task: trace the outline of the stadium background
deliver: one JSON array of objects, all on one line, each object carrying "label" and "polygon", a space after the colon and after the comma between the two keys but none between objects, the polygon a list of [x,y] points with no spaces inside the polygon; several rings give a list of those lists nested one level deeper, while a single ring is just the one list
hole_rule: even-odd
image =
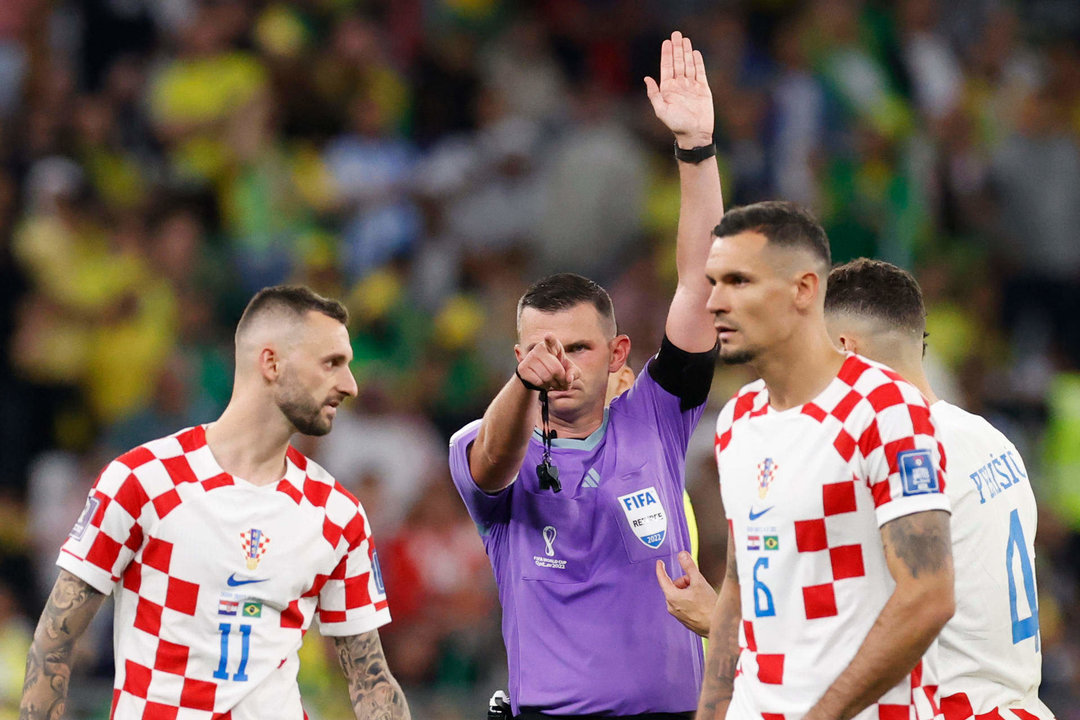
[{"label": "stadium background", "polygon": [[[560,268],[587,273],[610,288],[622,329],[633,337],[635,369],[658,344],[672,283],[678,185],[670,138],[653,116],[640,77],[655,73],[661,39],[678,27],[704,52],[716,105],[720,165],[728,205],[781,196],[812,206],[830,233],[835,261],[872,254],[915,270],[930,306],[930,360],[941,395],[987,416],[1021,446],[1041,506],[1038,542],[1045,699],[1063,720],[1080,717],[1080,177],[1080,4],[1068,0],[964,1],[762,0],[755,2],[568,0],[264,0],[6,0],[0,3],[0,632],[0,720],[16,717],[26,646],[53,575],[51,563],[103,462],[132,445],[215,416],[229,399],[232,328],[249,294],[265,284],[297,280],[349,302],[360,396],[325,440],[300,443],[361,498],[374,525],[395,621],[382,632],[387,655],[419,718],[475,718],[505,675],[494,586],[483,550],[447,475],[444,443],[453,429],[478,416],[512,370],[515,299],[533,278]],[[709,434],[714,413],[746,376],[721,369],[690,460],[689,482],[702,526],[702,564],[709,579],[721,578],[724,536]],[[79,649],[70,718],[106,718],[111,668],[108,609]],[[302,690],[314,719],[350,717],[336,664],[311,633],[305,651]]]}]

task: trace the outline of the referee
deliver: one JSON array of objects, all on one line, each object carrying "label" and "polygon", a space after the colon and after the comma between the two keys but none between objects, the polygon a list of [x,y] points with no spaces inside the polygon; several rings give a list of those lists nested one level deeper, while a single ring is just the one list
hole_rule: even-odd
[{"label": "referee", "polygon": [[693,714],[704,670],[701,641],[667,613],[664,597],[653,577],[658,559],[675,568],[679,552],[690,549],[690,534],[683,504],[685,455],[689,439],[702,414],[713,374],[716,334],[705,304],[710,289],[703,272],[713,228],[724,212],[713,141],[713,106],[701,56],[678,31],[662,45],[659,81],[645,80],[656,115],[674,133],[682,191],[676,253],[680,281],[667,314],[664,342],[630,389],[604,409],[609,376],[624,367],[631,340],[618,332],[610,299],[601,286],[579,275],[564,273],[540,280],[525,293],[518,304],[517,368],[480,419],[459,430],[451,440],[449,460],[453,479],[485,543],[499,589],[512,714],[518,719],[585,718],[689,719]]}]

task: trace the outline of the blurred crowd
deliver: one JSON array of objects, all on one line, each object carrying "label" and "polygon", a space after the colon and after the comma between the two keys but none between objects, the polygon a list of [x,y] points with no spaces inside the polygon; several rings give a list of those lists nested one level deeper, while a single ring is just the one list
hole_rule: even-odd
[{"label": "blurred crowd", "polygon": [[[728,206],[779,197],[805,203],[824,221],[837,262],[869,254],[915,270],[929,304],[929,359],[939,394],[989,418],[1022,449],[1042,508],[1037,542],[1045,700],[1062,720],[1080,719],[1080,126],[1080,4],[1066,0],[895,0],[716,1],[712,0],[5,0],[0,3],[0,600],[0,720],[16,717],[26,646],[55,571],[51,565],[100,467],[128,447],[216,417],[230,396],[232,328],[249,296],[263,285],[302,282],[348,303],[360,394],[327,438],[296,441],[362,499],[374,528],[395,620],[382,632],[389,661],[420,719],[475,718],[506,677],[494,583],[480,540],[449,480],[445,441],[456,428],[478,416],[514,369],[515,301],[532,280],[557,269],[586,273],[609,288],[637,370],[659,344],[673,280],[679,184],[669,136],[651,114],[641,77],[656,73],[660,41],[678,27],[703,51],[716,105],[720,164]],[[746,373],[719,368],[709,411],[696,437],[687,477],[702,529],[701,563],[708,578],[722,579],[724,528],[711,451],[712,419]],[[70,718],[107,718],[112,668],[108,609],[80,651]],[[311,632],[301,681],[312,719],[348,717],[347,695],[332,658]]]}]

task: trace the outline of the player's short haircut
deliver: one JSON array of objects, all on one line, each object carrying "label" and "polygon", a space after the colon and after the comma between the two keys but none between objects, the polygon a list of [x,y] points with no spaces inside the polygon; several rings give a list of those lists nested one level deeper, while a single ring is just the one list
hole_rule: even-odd
[{"label": "player's short haircut", "polygon": [[544,312],[555,312],[569,309],[583,303],[590,303],[604,320],[613,336],[618,332],[612,302],[606,290],[594,281],[574,273],[558,273],[544,278],[533,284],[519,300],[517,311],[518,330],[520,334],[520,320],[524,308],[532,308]]},{"label": "player's short haircut", "polygon": [[321,296],[306,286],[294,285],[278,285],[264,288],[256,293],[245,309],[237,325],[236,334],[238,339],[257,318],[269,313],[279,313],[299,320],[308,312],[315,311],[338,321],[344,325],[348,323],[348,311],[340,302]]},{"label": "player's short haircut", "polygon": [[825,305],[825,313],[841,313],[883,321],[890,327],[916,334],[923,334],[926,326],[926,312],[921,288],[911,273],[891,263],[867,258],[860,258],[833,268],[828,278]]},{"label": "player's short haircut", "polygon": [[823,228],[809,211],[794,203],[785,201],[765,201],[745,206],[737,207],[726,211],[721,221],[713,230],[713,235],[718,238],[733,236],[745,232],[754,232],[763,235],[771,244],[786,248],[803,248],[811,251],[827,267],[831,266],[831,253],[828,238]]}]

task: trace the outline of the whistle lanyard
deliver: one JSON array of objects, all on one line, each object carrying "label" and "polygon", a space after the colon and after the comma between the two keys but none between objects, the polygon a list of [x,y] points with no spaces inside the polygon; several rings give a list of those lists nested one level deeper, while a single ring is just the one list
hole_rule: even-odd
[{"label": "whistle lanyard", "polygon": [[552,463],[551,454],[552,440],[556,434],[550,429],[548,391],[541,390],[539,396],[541,411],[543,451],[542,460],[536,469],[541,490],[551,490],[556,493],[561,491],[558,468]]}]

